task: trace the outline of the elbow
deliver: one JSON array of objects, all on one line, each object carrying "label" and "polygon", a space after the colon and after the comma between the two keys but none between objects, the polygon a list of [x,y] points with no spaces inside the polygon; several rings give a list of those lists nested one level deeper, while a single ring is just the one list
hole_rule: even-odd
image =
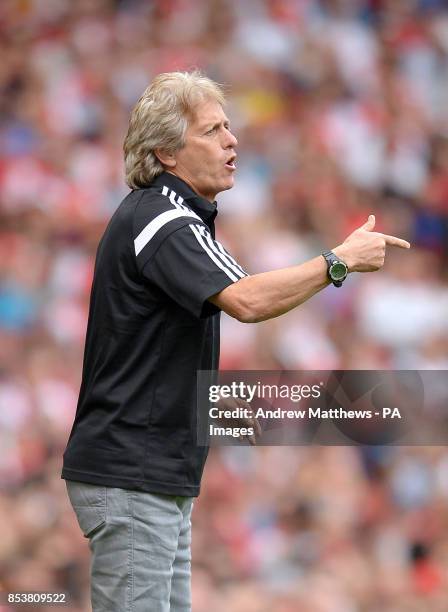
[{"label": "elbow", "polygon": [[251,277],[246,277],[237,282],[225,289],[213,299],[214,303],[220,307],[228,315],[242,323],[256,323],[264,320],[268,317],[262,302],[252,287],[253,282]]},{"label": "elbow", "polygon": [[251,323],[257,323],[262,321],[266,318],[254,311],[255,310],[248,309],[240,312],[238,316],[236,317],[239,322],[244,323],[250,324]]},{"label": "elbow", "polygon": [[232,316],[240,322],[243,323],[255,323],[260,322],[258,321],[262,319],[258,319],[256,315],[250,311],[243,310],[239,310],[234,314],[230,316]]},{"label": "elbow", "polygon": [[242,323],[256,323],[265,319],[258,310],[256,304],[251,302],[247,297],[241,296],[239,299],[235,300],[226,312],[231,316],[237,320]]}]

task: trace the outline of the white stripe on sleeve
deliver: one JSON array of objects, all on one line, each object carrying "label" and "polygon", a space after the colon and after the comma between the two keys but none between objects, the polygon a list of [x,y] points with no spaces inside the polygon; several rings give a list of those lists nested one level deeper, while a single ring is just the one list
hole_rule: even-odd
[{"label": "white stripe on sleeve", "polygon": [[245,271],[237,262],[225,249],[221,243],[215,239],[214,242],[218,248],[226,258],[230,261],[242,272],[244,276],[247,276],[247,273]]},{"label": "white stripe on sleeve", "polygon": [[208,247],[205,241],[198,228],[203,226],[196,226],[190,223],[190,227],[199,243],[212,260],[231,280],[235,282],[240,279],[232,273],[226,265],[224,265],[223,261],[216,256],[212,250]]},{"label": "white stripe on sleeve", "polygon": [[176,208],[176,209],[163,212],[156,217],[149,223],[147,224],[135,239],[134,244],[136,257],[162,227],[171,221],[183,217],[201,219],[194,212]]},{"label": "white stripe on sleeve", "polygon": [[238,276],[242,278],[246,275],[239,267],[232,262],[230,256],[227,256],[223,248],[223,253],[218,249],[217,245],[211,236],[207,229],[202,226],[198,226],[199,231],[206,240],[210,248],[223,262],[227,266]]}]

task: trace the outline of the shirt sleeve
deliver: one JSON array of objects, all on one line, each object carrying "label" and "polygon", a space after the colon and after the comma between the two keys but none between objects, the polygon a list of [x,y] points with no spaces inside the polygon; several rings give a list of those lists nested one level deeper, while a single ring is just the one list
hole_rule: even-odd
[{"label": "shirt sleeve", "polygon": [[243,269],[218,241],[213,239],[208,229],[203,224],[191,223],[176,230],[166,237],[152,257],[147,261],[142,270],[143,277],[155,284],[166,293],[175,301],[195,316],[200,317],[209,316],[219,311],[217,307],[207,301],[208,298],[248,275]]}]

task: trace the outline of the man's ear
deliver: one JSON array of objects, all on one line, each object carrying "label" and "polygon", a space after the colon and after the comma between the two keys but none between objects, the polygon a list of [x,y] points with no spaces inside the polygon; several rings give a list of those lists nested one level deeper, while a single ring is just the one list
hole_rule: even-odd
[{"label": "man's ear", "polygon": [[161,149],[156,149],[155,148],[154,153],[163,166],[170,168],[174,168],[176,165],[176,160],[174,154]]}]

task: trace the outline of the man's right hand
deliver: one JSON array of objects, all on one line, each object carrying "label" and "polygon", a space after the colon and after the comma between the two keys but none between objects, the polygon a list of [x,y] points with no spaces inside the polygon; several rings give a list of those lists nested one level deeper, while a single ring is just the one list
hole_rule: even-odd
[{"label": "man's right hand", "polygon": [[373,231],[375,226],[375,215],[370,215],[367,222],[350,234],[342,244],[334,248],[333,251],[339,258],[347,264],[350,272],[368,272],[377,271],[383,266],[386,252],[386,245],[395,246],[406,249],[410,248],[410,243],[397,237],[388,235]]},{"label": "man's right hand", "polygon": [[[227,287],[215,295],[210,297],[210,301],[231,316],[244,323],[253,323],[277,317],[300,305],[329,284],[326,262],[321,255],[311,260],[299,265],[245,277]],[[410,244],[405,240],[373,231],[375,224],[375,217],[370,215],[368,221],[349,235],[342,244],[332,250],[347,265],[350,271],[369,272],[379,270],[384,263],[386,244],[410,249]]]}]

